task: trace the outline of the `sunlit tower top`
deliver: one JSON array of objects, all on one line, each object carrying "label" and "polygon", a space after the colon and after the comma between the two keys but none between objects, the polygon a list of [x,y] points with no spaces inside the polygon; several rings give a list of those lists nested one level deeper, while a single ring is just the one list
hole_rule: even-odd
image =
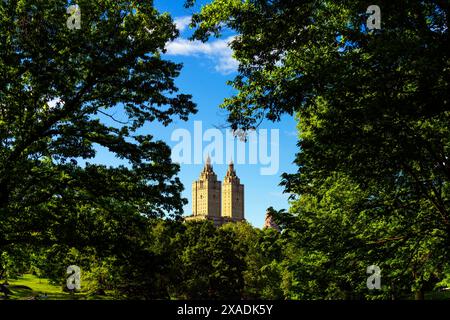
[{"label": "sunlit tower top", "polygon": [[222,185],[222,217],[229,217],[235,220],[244,220],[244,185],[240,184],[240,179],[237,177],[233,162],[231,160]]},{"label": "sunlit tower top", "polygon": [[221,217],[221,182],[217,180],[217,176],[214,171],[211,162],[210,156],[208,155],[205,165],[200,174],[199,180],[193,182],[192,187],[192,206],[193,216]]}]

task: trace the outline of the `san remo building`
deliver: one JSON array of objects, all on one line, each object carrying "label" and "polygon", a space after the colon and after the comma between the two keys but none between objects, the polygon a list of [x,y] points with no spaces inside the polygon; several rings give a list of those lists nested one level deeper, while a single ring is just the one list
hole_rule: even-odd
[{"label": "san remo building", "polygon": [[232,161],[229,165],[223,183],[217,180],[217,176],[214,172],[211,163],[210,157],[208,156],[205,166],[200,174],[199,180],[193,182],[192,187],[192,215],[186,218],[187,221],[198,220],[211,220],[217,227],[228,222],[244,221],[244,187],[237,176]]}]

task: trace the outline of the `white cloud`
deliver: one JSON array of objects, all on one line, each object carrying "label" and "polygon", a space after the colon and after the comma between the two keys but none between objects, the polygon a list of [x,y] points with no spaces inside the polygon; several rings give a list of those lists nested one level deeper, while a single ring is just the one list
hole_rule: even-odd
[{"label": "white cloud", "polygon": [[178,30],[181,32],[182,32],[190,25],[192,17],[190,16],[186,16],[182,17],[178,17],[174,19],[174,21]]},{"label": "white cloud", "polygon": [[214,62],[216,71],[226,75],[235,72],[238,67],[238,63],[232,56],[232,50],[229,46],[229,44],[235,37],[230,37],[226,39],[221,39],[205,43],[197,40],[193,41],[181,38],[177,39],[166,46],[167,54],[177,56],[187,56],[206,57]]}]

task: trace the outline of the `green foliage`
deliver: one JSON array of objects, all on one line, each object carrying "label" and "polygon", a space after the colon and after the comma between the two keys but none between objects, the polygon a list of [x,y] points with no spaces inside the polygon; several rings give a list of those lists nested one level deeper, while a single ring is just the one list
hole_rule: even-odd
[{"label": "green foliage", "polygon": [[77,264],[83,270],[81,275],[82,287],[79,294],[100,298],[105,297],[120,299],[274,299],[284,298],[281,283],[282,274],[280,234],[272,230],[259,230],[246,223],[227,224],[219,228],[208,222],[196,222],[184,223],[168,220],[154,220],[148,226],[145,237],[140,234],[139,241],[130,241],[124,245],[127,249],[122,251],[112,250],[110,254],[98,251],[95,247],[80,249],[56,247],[44,250],[30,263],[23,273],[32,271],[40,277],[50,280],[51,285],[59,286],[61,293],[65,291],[66,278],[65,269],[70,264]]},{"label": "green foliage", "polygon": [[282,298],[281,279],[281,269],[279,265],[281,257],[281,249],[277,241],[280,235],[272,230],[259,230],[244,222],[240,223],[230,223],[217,228],[209,222],[193,223],[186,223],[184,231],[176,235],[176,240],[179,244],[180,252],[180,285],[176,287],[178,291],[177,298],[192,299],[275,299]]},{"label": "green foliage", "polygon": [[[450,112],[449,5],[447,1],[378,1],[382,18],[381,29],[369,31],[366,26],[368,1],[270,1],[260,0],[230,1],[214,0],[192,18],[197,27],[193,38],[205,41],[212,36],[219,36],[223,28],[231,28],[239,34],[232,43],[235,58],[240,62],[239,74],[230,84],[237,90],[237,94],[225,100],[222,107],[229,111],[228,120],[233,128],[252,129],[264,119],[278,121],[283,114],[296,114],[299,124],[299,151],[296,160],[299,170],[297,174],[283,175],[283,184],[294,197],[290,214],[279,214],[279,223],[284,229],[283,287],[289,298],[399,298],[416,291],[419,298],[425,290],[431,290],[448,271],[450,230],[450,165],[449,158]],[[381,291],[369,292],[365,286],[365,268],[373,263],[382,268],[383,286]]]},{"label": "green foliage", "polygon": [[[189,95],[180,94],[174,82],[181,69],[181,65],[162,59],[161,55],[167,42],[176,38],[178,32],[170,16],[156,12],[151,1],[138,2],[120,1],[77,1],[81,14],[81,29],[69,29],[65,23],[69,17],[66,11],[71,2],[57,0],[47,1],[0,1],[0,72],[2,76],[0,87],[0,255],[0,270],[6,267],[11,274],[24,271],[20,258],[42,250],[51,258],[46,268],[52,279],[60,279],[68,265],[79,259],[67,253],[76,248],[81,256],[98,256],[98,268],[103,268],[102,256],[121,256],[126,244],[139,240],[141,233],[147,230],[148,219],[165,216],[178,217],[186,200],[181,198],[182,185],[176,175],[180,167],[170,161],[170,149],[163,141],[155,141],[151,135],[138,134],[137,130],[156,121],[166,126],[176,117],[186,121],[188,115],[196,111]],[[98,146],[104,147],[124,162],[124,166],[114,167],[90,164],[85,161],[94,158]],[[100,277],[103,271],[92,271]]]},{"label": "green foliage", "polygon": [[[283,114],[297,115],[299,134],[298,173],[284,174],[282,183],[293,196],[290,212],[269,210],[282,231],[256,229],[245,223],[229,224],[216,229],[211,223],[181,223],[178,218],[186,201],[181,198],[182,185],[177,177],[178,165],[171,163],[169,146],[149,135],[139,135],[137,130],[156,121],[166,126],[176,117],[184,120],[196,110],[189,95],[179,94],[174,82],[182,66],[160,58],[166,44],[179,35],[169,15],[156,12],[151,1],[76,1],[81,9],[81,29],[66,28],[68,1],[0,1],[0,244],[0,277],[7,279],[30,272],[64,289],[66,266],[76,264],[83,269],[86,293],[132,299],[377,299],[423,297],[425,292],[449,285],[450,231],[450,112],[449,5],[447,1],[378,1],[382,11],[382,29],[370,31],[365,28],[367,1],[213,0],[192,17],[196,29],[193,38],[205,41],[228,27],[239,34],[231,44],[240,66],[238,76],[230,83],[238,93],[223,102],[232,128],[254,129],[264,119],[278,121]],[[86,163],[95,156],[95,146],[102,146],[124,161],[124,166],[111,167]],[[365,270],[368,265],[378,265],[382,271],[382,290],[367,291]],[[196,1],[187,0],[187,8]]]},{"label": "green foliage", "polygon": [[233,233],[225,229],[216,229],[212,223],[207,222],[205,223],[187,223],[185,232],[179,235],[179,239],[181,247],[181,258],[183,279],[181,286],[186,298],[191,299],[222,299],[226,298],[230,299],[239,299],[243,286],[243,281],[242,272],[245,267],[243,258],[244,253]]}]

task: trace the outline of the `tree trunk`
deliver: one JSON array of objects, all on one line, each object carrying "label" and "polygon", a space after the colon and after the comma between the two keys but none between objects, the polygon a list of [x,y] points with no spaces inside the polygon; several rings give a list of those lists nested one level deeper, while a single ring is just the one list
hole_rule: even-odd
[{"label": "tree trunk", "polygon": [[416,291],[415,294],[415,300],[423,300],[425,299],[424,295],[424,291],[421,289],[420,289]]}]

